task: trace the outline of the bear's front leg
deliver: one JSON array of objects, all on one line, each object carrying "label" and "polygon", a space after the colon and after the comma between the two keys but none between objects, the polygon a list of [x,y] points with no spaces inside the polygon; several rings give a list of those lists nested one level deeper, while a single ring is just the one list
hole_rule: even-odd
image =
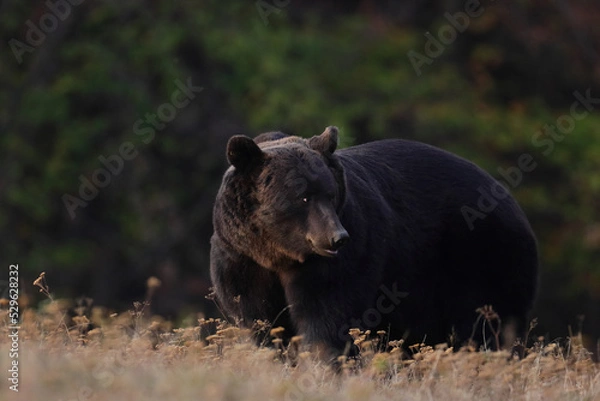
[{"label": "bear's front leg", "polygon": [[251,259],[234,251],[219,239],[217,235],[213,235],[211,242],[211,261],[210,272],[219,304],[225,309],[226,314],[236,319],[236,323],[244,327],[250,328],[257,319],[266,320],[275,326],[282,326],[286,328],[286,334],[293,335],[293,329],[289,322],[289,315],[286,310],[287,306],[283,289],[276,274],[258,265]]},{"label": "bear's front leg", "polygon": [[370,297],[356,285],[348,282],[332,273],[332,269],[324,262],[317,262],[317,266],[313,263],[307,263],[292,271],[282,272],[280,276],[290,308],[292,320],[305,343],[312,347],[323,359],[336,358],[345,352],[352,356],[356,353],[349,332],[349,328],[362,328],[363,324],[357,317],[365,307],[365,301]]}]

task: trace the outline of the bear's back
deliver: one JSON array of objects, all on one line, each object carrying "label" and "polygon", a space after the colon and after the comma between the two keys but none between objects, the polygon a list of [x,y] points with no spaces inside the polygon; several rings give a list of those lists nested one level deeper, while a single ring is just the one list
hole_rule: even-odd
[{"label": "bear's back", "polygon": [[473,163],[452,153],[424,143],[399,139],[387,139],[368,143],[339,150],[335,153],[340,160],[347,174],[348,184],[354,190],[361,191],[361,186],[374,185],[394,198],[394,194],[404,197],[416,197],[425,210],[442,210],[451,205],[461,205],[474,202],[473,196],[478,195],[477,188],[498,185],[493,177]]},{"label": "bear's back", "polygon": [[399,139],[386,139],[367,143],[339,150],[335,153],[341,159],[343,164],[351,166],[365,165],[378,171],[390,173],[394,172],[404,175],[407,180],[412,175],[418,175],[420,179],[428,177],[421,176],[425,173],[435,173],[429,178],[438,181],[448,178],[460,178],[455,174],[459,172],[463,178],[479,177],[478,180],[493,181],[491,176],[473,163],[457,155],[433,146],[414,141]]}]

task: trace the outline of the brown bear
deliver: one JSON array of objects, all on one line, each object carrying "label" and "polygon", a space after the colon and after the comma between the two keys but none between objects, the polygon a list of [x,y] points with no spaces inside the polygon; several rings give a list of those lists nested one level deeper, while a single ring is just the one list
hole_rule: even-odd
[{"label": "brown bear", "polygon": [[[406,140],[383,140],[338,150],[338,129],[329,126],[321,135],[306,139],[277,132],[262,134],[254,140],[240,135],[232,137],[227,144],[227,158],[231,166],[226,172],[216,198],[213,215],[214,233],[211,240],[211,276],[218,300],[226,312],[244,326],[251,326],[256,319],[268,320],[275,326],[285,326],[287,335],[302,334],[306,343],[321,345],[327,352],[341,353],[350,341],[348,328],[386,330],[390,337],[434,344],[448,341],[450,335],[462,342],[472,337],[479,307],[489,305],[520,334],[523,330],[536,293],[538,263],[536,239],[524,213],[509,192],[489,175],[471,162],[433,146]],[[482,193],[494,193],[495,202],[474,222],[464,210],[480,210]],[[481,340],[480,328],[473,339]]]}]

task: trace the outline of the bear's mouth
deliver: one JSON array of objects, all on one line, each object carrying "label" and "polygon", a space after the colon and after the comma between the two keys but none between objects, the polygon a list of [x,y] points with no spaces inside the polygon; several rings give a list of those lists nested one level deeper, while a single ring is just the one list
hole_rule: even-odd
[{"label": "bear's mouth", "polygon": [[339,250],[335,249],[317,246],[311,239],[308,239],[308,243],[309,243],[312,250],[315,254],[326,257],[332,258],[338,255]]},{"label": "bear's mouth", "polygon": [[312,246],[313,250],[316,254],[327,257],[334,257],[338,255],[338,250],[326,249],[322,249]]}]

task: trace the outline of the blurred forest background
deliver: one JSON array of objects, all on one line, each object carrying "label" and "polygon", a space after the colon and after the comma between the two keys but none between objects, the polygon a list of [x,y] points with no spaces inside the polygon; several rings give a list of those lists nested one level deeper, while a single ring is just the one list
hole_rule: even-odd
[{"label": "blurred forest background", "polygon": [[[516,171],[520,154],[531,154],[537,166],[531,171],[521,171],[522,181],[510,188],[525,210],[538,236],[542,262],[541,288],[534,316],[540,319],[534,333],[554,340],[582,327],[590,345],[600,337],[600,115],[600,3],[590,0],[485,1],[465,0],[383,1],[185,1],[5,0],[0,5],[2,51],[0,62],[0,253],[3,265],[19,263],[22,301],[34,305],[43,298],[30,284],[44,270],[52,292],[63,298],[91,297],[96,305],[122,310],[145,297],[147,277],[156,276],[163,282],[152,301],[153,310],[176,320],[200,311],[214,317],[218,314],[204,297],[210,286],[208,271],[212,204],[226,165],[224,150],[227,139],[236,132],[253,135],[274,129],[306,137],[319,134],[327,124],[341,127],[342,147],[388,137],[414,139],[442,147],[472,160],[501,180],[500,171]],[[79,189],[95,181],[104,187],[95,189]],[[108,164],[115,173],[97,173]]]}]

